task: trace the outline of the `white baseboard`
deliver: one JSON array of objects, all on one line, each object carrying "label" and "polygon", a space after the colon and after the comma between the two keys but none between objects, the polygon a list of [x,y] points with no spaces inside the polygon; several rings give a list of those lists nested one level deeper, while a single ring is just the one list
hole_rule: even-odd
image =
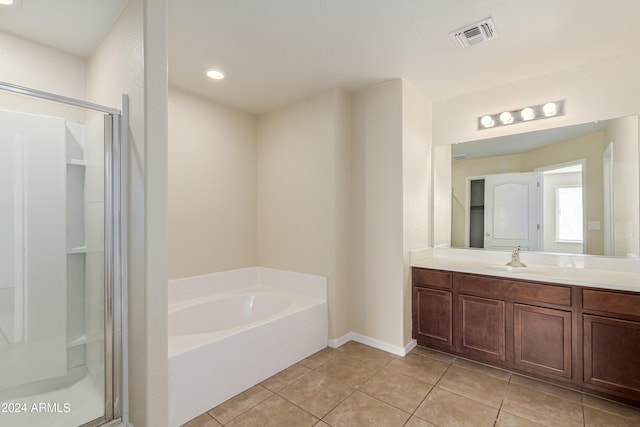
[{"label": "white baseboard", "polygon": [[350,341],[354,341],[375,348],[400,356],[404,356],[410,352],[417,344],[416,340],[412,339],[403,347],[397,346],[366,336],[353,332],[349,332],[341,337],[334,339],[328,339],[328,346],[332,348],[337,348]]}]

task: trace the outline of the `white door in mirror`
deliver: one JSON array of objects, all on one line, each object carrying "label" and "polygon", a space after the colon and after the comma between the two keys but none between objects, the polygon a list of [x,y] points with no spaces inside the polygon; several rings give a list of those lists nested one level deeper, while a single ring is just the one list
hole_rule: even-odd
[{"label": "white door in mirror", "polygon": [[494,174],[485,176],[485,230],[484,249],[512,249],[520,245],[523,250],[539,250],[539,234],[538,225],[539,207],[538,184],[538,172],[524,173]]}]

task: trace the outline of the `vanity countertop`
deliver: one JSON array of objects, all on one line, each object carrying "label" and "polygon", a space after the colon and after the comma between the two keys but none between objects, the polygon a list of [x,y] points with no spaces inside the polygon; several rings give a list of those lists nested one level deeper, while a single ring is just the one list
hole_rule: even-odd
[{"label": "vanity countertop", "polygon": [[421,257],[412,261],[412,267],[418,267],[494,276],[516,279],[521,279],[545,282],[627,291],[640,292],[640,273],[597,269],[578,267],[565,267],[531,264],[527,263],[527,267],[513,268],[507,268],[506,263],[460,258],[438,257]]}]

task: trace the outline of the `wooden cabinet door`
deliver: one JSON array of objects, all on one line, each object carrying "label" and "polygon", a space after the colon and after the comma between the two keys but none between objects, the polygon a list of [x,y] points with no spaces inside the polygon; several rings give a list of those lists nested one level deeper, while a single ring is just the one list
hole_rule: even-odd
[{"label": "wooden cabinet door", "polygon": [[640,399],[640,322],[623,320],[584,314],[583,318],[584,324],[584,382],[622,393],[626,397],[636,400]]},{"label": "wooden cabinet door", "polygon": [[505,302],[498,300],[465,295],[459,295],[459,344],[461,353],[502,360],[506,360],[505,343]]},{"label": "wooden cabinet door", "polygon": [[561,376],[570,379],[572,375],[572,349],[571,345],[572,339],[571,312],[553,309],[518,304],[514,304],[514,364],[526,370]]},{"label": "wooden cabinet door", "polygon": [[414,287],[414,335],[420,345],[432,346],[444,349],[451,350],[453,346],[452,335],[452,292],[421,287]]}]

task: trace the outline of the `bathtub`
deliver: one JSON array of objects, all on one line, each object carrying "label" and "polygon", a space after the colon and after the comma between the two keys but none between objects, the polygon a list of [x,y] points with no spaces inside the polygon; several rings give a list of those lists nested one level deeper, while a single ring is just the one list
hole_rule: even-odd
[{"label": "bathtub", "polygon": [[304,358],[326,347],[328,336],[327,301],[327,280],[322,277],[258,267],[169,281],[168,357],[169,373],[169,426],[174,427],[184,423]]}]

